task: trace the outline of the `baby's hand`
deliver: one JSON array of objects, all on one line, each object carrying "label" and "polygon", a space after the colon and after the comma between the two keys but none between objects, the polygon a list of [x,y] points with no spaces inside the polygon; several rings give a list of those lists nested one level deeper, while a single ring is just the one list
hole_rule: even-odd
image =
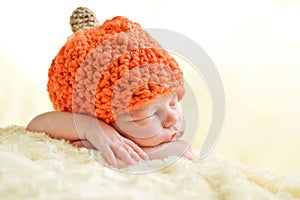
[{"label": "baby's hand", "polygon": [[116,157],[123,161],[127,164],[130,165],[137,161],[148,160],[148,156],[140,147],[130,140],[120,135],[114,128],[109,125],[105,124],[101,124],[102,131],[99,131],[99,127],[91,126],[90,129],[86,131],[85,137],[88,142],[97,149],[101,151],[103,156],[108,163],[112,166],[118,168]]}]

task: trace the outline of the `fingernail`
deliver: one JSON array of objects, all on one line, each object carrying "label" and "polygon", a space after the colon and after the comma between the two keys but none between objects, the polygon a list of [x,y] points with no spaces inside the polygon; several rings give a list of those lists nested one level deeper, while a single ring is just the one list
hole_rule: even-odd
[{"label": "fingernail", "polygon": [[150,160],[147,154],[144,158],[144,160],[147,160],[145,161]]},{"label": "fingernail", "polygon": [[185,153],[187,154],[186,155],[188,159],[193,160],[194,160],[195,157],[193,153],[189,151]]}]

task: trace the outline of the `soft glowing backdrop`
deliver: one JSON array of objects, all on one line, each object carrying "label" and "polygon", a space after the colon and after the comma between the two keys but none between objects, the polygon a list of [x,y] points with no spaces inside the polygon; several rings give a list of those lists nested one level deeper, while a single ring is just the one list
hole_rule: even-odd
[{"label": "soft glowing backdrop", "polygon": [[183,34],[197,42],[205,50],[215,63],[223,80],[226,96],[226,119],[221,138],[215,151],[223,155],[234,157],[252,166],[266,169],[286,174],[300,174],[300,73],[300,1],[294,0],[266,0],[240,1],[236,0],[222,1],[185,1],[179,0],[123,1],[119,0],[101,1],[72,1],[68,0],[50,1],[19,1],[13,0],[0,2],[1,11],[0,16],[1,23],[0,40],[0,110],[0,127],[15,124],[25,126],[32,117],[38,114],[52,109],[46,91],[47,71],[51,61],[65,41],[67,36],[71,34],[71,30],[68,24],[70,15],[77,6],[85,6],[91,8],[97,15],[100,21],[119,15],[123,15],[147,28],[161,28],[173,30]]}]

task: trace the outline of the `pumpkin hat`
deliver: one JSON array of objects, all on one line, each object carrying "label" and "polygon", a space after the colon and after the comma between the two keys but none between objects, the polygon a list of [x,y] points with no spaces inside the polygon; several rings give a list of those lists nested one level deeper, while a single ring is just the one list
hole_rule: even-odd
[{"label": "pumpkin hat", "polygon": [[79,7],[72,14],[70,18],[70,23],[73,33],[69,38],[53,60],[48,72],[48,80],[47,89],[55,110],[84,114],[94,116],[107,123],[113,122],[118,115],[146,104],[156,98],[169,93],[174,93],[178,96],[178,100],[181,100],[184,94],[183,76],[182,72],[174,58],[169,55],[139,24],[131,21],[125,17],[118,16],[106,21],[100,26],[94,13],[87,8]]}]

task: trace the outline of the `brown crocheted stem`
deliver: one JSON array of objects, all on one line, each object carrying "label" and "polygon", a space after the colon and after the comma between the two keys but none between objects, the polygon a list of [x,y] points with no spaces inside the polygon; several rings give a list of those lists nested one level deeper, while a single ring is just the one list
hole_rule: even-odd
[{"label": "brown crocheted stem", "polygon": [[70,17],[70,22],[71,28],[74,34],[77,30],[82,29],[88,29],[94,27],[99,26],[99,23],[96,16],[94,12],[89,9],[85,7],[79,7],[75,9]]}]

